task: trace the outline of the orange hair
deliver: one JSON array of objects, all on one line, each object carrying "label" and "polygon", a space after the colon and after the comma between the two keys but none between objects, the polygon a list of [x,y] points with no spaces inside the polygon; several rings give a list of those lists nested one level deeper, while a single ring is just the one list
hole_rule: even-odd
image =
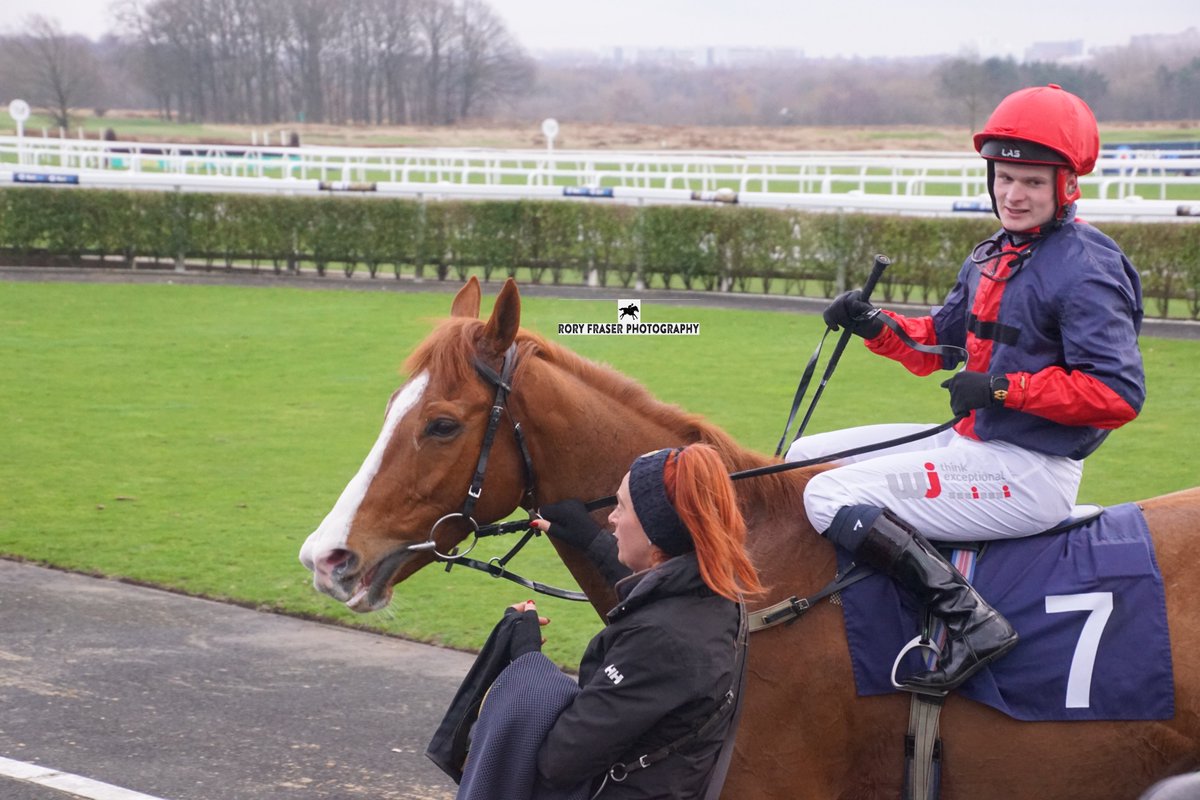
[{"label": "orange hair", "polygon": [[732,482],[717,450],[709,445],[696,442],[669,456],[664,465],[663,479],[668,498],[692,535],[702,578],[715,593],[736,601],[739,595],[755,595],[763,591],[758,575],[745,550],[746,525],[738,506]]}]

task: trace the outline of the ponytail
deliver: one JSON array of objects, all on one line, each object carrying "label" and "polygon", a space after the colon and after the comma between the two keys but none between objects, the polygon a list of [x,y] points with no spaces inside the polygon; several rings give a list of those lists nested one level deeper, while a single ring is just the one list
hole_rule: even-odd
[{"label": "ponytail", "polygon": [[664,464],[663,481],[670,501],[692,536],[702,579],[714,592],[731,600],[737,600],[739,595],[756,595],[764,591],[745,549],[746,528],[728,472],[717,451],[708,444],[692,444],[673,454]]}]

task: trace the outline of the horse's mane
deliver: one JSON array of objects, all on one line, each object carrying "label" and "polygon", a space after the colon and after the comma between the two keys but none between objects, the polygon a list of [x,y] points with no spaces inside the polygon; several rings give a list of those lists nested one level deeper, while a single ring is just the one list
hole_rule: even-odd
[{"label": "horse's mane", "polygon": [[[518,357],[516,371],[513,377],[514,392],[519,392],[521,375],[535,359],[554,366],[609,398],[615,404],[676,434],[680,444],[700,441],[712,445],[732,471],[747,469],[778,461],[743,448],[726,432],[698,415],[657,399],[642,385],[613,368],[587,359],[531,331],[520,329],[516,339]],[[445,319],[410,356],[405,365],[409,375],[425,370],[437,380],[456,386],[477,379],[474,362],[485,324],[478,319],[456,318]],[[739,492],[749,504],[764,503],[788,481],[781,473],[739,483]]]}]

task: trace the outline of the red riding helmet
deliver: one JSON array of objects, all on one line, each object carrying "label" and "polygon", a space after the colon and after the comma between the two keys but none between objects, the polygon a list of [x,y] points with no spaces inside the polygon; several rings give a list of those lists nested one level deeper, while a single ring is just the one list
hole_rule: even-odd
[{"label": "red riding helmet", "polygon": [[1043,87],[1029,87],[1010,94],[995,109],[981,132],[974,136],[974,147],[988,162],[988,190],[992,194],[993,161],[1002,161],[1057,166],[1057,195],[1060,220],[1069,205],[1080,197],[1078,187],[1068,195],[1066,185],[1069,174],[1086,175],[1092,171],[1099,153],[1099,136],[1097,123],[1092,111],[1082,99],[1054,84]]}]

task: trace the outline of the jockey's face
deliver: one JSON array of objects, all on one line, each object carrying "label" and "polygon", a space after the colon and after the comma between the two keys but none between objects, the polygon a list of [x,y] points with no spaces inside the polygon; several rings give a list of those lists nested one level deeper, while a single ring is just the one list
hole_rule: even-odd
[{"label": "jockey's face", "polygon": [[[995,165],[993,186],[999,217],[1003,227],[1011,232],[1027,231],[1046,224],[1055,218],[1057,210],[1056,168],[1048,165],[1036,165],[997,161]],[[1068,194],[1072,189],[1075,178],[1071,175],[1068,179]]]}]

